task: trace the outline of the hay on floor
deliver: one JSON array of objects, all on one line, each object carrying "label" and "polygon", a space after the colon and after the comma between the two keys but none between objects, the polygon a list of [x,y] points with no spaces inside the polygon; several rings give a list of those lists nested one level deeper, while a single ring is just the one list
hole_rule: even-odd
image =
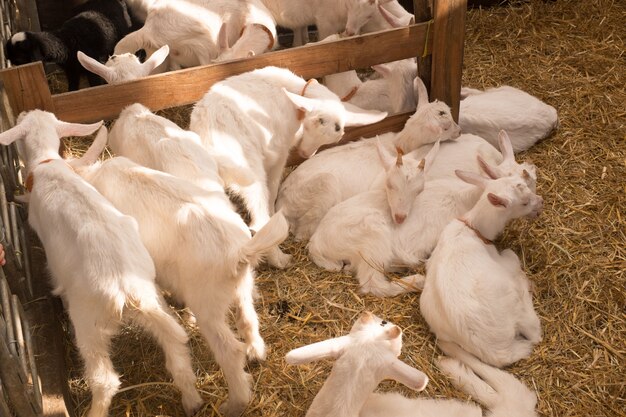
[{"label": "hay on floor", "polygon": [[[626,416],[624,376],[626,353],[626,252],[626,182],[626,102],[624,62],[626,3],[612,0],[562,1],[552,2],[530,1],[508,7],[468,11],[465,50],[464,86],[483,88],[506,84],[520,88],[556,107],[560,118],[560,130],[519,157],[532,160],[538,167],[538,192],[544,197],[545,209],[537,221],[516,221],[497,242],[500,248],[510,247],[518,254],[535,288],[535,304],[544,328],[544,340],[529,358],[508,369],[538,392],[538,412],[544,416]],[[433,364],[439,353],[418,308],[419,294],[384,299],[359,295],[356,281],[347,274],[325,272],[309,262],[303,245],[289,240],[283,247],[294,256],[295,264],[284,272],[262,267],[258,272],[257,284],[260,295],[257,304],[262,334],[270,350],[266,363],[248,366],[254,380],[254,398],[245,416],[302,417],[330,371],[331,363],[323,362],[305,366],[287,366],[282,358],[291,348],[346,333],[359,313],[367,309],[401,326],[405,332],[402,359],[426,372],[432,380],[420,397],[463,398]],[[122,375],[123,391],[114,398],[110,416],[183,416],[179,395],[169,382],[162,354],[149,337],[129,326],[114,342],[114,362]],[[200,390],[206,401],[202,416],[218,416],[218,408],[227,396],[225,382],[203,340],[192,326],[188,326]],[[81,416],[89,405],[88,389],[81,377],[82,368],[72,344],[68,344],[73,398]],[[189,108],[162,112],[185,127],[188,122]],[[385,383],[380,388],[398,390],[415,397],[397,384]],[[81,143],[69,143],[71,152],[82,153]]]}]

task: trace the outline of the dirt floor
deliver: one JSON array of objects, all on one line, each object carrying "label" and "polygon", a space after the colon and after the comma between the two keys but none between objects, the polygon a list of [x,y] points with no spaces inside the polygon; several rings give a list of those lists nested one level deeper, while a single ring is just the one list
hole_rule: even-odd
[{"label": "dirt floor", "polygon": [[[531,356],[508,369],[538,393],[538,413],[542,416],[626,416],[625,360],[626,356],[626,212],[626,59],[626,2],[618,0],[533,1],[506,7],[468,11],[465,50],[464,86],[484,88],[506,84],[521,88],[557,108],[560,120],[559,131],[518,157],[535,162],[538,168],[538,193],[544,197],[544,213],[535,221],[518,221],[511,225],[497,243],[499,248],[512,248],[520,257],[526,272],[535,285],[535,304],[544,329],[544,339]],[[396,390],[426,398],[465,398],[438,371],[433,361],[439,354],[418,309],[419,293],[388,299],[359,295],[356,281],[347,274],[323,272],[308,260],[304,246],[288,240],[284,248],[295,256],[296,263],[284,272],[262,267],[258,273],[258,309],[262,333],[270,350],[267,361],[247,368],[254,379],[254,398],[245,416],[303,416],[330,371],[331,362],[295,367],[285,365],[284,356],[291,348],[347,333],[358,314],[366,309],[401,326],[405,332],[402,359],[426,372],[432,381],[422,394],[409,393],[393,382],[381,384],[381,390]],[[122,392],[114,398],[110,416],[184,416],[178,395],[163,367],[163,355],[148,336],[129,326],[114,342],[114,361],[123,378]],[[207,403],[201,416],[219,416],[217,409],[227,396],[224,380],[203,340],[189,327],[199,389]],[[89,404],[88,388],[80,377],[82,367],[71,344],[67,355],[73,363],[71,386],[79,416],[84,414]]]}]

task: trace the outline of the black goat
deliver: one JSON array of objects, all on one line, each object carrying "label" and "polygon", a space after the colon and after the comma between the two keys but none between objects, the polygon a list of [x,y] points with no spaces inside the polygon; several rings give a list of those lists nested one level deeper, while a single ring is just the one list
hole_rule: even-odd
[{"label": "black goat", "polygon": [[13,35],[5,45],[6,55],[13,65],[19,65],[37,61],[56,63],[64,69],[67,77],[69,90],[77,90],[81,74],[86,74],[90,85],[102,84],[102,80],[98,76],[84,70],[77,59],[77,51],[82,51],[88,55],[104,63],[112,53],[117,42],[131,30],[132,23],[125,4],[123,0],[91,0],[80,6],[78,14],[68,20],[57,30],[45,32],[19,32]]}]

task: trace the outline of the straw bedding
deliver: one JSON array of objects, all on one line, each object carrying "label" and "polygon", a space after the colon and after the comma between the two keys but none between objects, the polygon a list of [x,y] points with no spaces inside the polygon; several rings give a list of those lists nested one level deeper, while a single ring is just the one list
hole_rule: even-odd
[{"label": "straw bedding", "polygon": [[[544,329],[544,339],[529,357],[508,369],[538,393],[538,414],[545,416],[626,416],[626,392],[624,378],[626,351],[626,252],[626,182],[626,72],[624,68],[626,2],[606,0],[552,2],[531,1],[507,7],[468,11],[465,50],[464,85],[481,88],[507,84],[523,89],[557,108],[560,118],[560,130],[519,157],[532,160],[538,167],[538,191],[546,202],[543,214],[535,221],[517,221],[510,225],[497,243],[500,248],[510,247],[519,255],[535,290],[534,301]],[[282,358],[291,348],[347,333],[356,316],[367,309],[401,326],[405,332],[402,359],[427,373],[432,380],[420,397],[439,398],[468,398],[453,388],[432,362],[439,354],[418,309],[419,294],[383,299],[359,295],[356,281],[347,274],[323,272],[308,260],[304,245],[288,240],[283,247],[294,256],[295,264],[284,272],[262,267],[258,272],[257,283],[259,294],[257,305],[262,333],[270,350],[266,363],[248,365],[254,380],[254,398],[245,416],[303,416],[330,371],[330,361],[297,367],[287,366]],[[111,416],[184,416],[178,394],[164,368],[162,352],[145,333],[129,326],[113,342],[114,362],[123,379],[122,392],[115,397],[111,410]],[[203,340],[192,325],[185,325],[192,336],[190,343],[198,376],[198,386],[207,403],[200,416],[219,416],[217,409],[227,396],[224,380]],[[83,414],[89,405],[88,387],[81,378],[82,366],[72,343],[68,343],[72,392],[79,416]],[[190,108],[166,111],[165,115],[186,126]],[[381,390],[400,390],[414,397],[395,383],[383,383]],[[72,142],[69,148],[77,152],[83,144]]]}]

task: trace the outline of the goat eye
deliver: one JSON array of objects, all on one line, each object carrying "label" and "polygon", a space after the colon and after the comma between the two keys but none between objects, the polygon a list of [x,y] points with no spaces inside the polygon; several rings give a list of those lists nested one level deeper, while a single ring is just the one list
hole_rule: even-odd
[{"label": "goat eye", "polygon": [[443,116],[447,113],[444,111],[440,111],[439,114],[441,116]]},{"label": "goat eye", "polygon": [[381,326],[385,326],[387,323],[387,321],[383,320],[380,324]]},{"label": "goat eye", "polygon": [[322,118],[318,118],[320,119],[318,120],[321,125],[325,125],[326,121]]},{"label": "goat eye", "polygon": [[335,131],[338,132],[342,129],[341,128],[339,124],[337,123],[335,123]]}]

